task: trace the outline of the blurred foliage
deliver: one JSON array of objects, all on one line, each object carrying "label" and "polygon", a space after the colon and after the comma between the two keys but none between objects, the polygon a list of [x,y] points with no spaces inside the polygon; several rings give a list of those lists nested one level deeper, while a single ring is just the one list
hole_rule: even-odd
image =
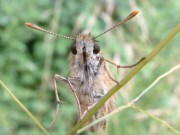
[{"label": "blurred foliage", "polygon": [[[25,27],[24,22],[32,22],[49,30],[69,36],[75,37],[75,34],[89,28],[93,35],[97,35],[126,17],[132,10],[139,10],[140,14],[129,22],[98,38],[105,57],[123,65],[126,65],[134,63],[151,52],[159,42],[163,40],[175,27],[180,21],[179,13],[180,5],[179,1],[167,0],[153,0],[149,1],[137,0],[126,1],[110,0],[100,0],[96,1],[80,0],[75,1],[51,0],[33,0],[29,1],[13,0],[0,0],[0,78],[12,91],[41,122],[46,127],[48,127],[54,115],[56,105],[52,78],[57,73],[67,77],[69,72],[70,50],[72,41],[39,32]],[[179,104],[180,100],[180,72],[176,73],[163,80],[146,95],[138,104],[142,108],[149,111],[167,121],[180,131],[180,108]],[[125,104],[152,83],[154,79],[166,71],[180,62],[179,51],[180,50],[179,37],[176,36],[167,47],[132,80],[118,95],[118,105]],[[132,109],[127,109],[110,118],[108,128],[105,134],[120,135],[118,134],[129,135],[159,134],[168,135],[174,134],[167,128],[155,121]],[[0,135],[37,135],[42,134],[32,121],[13,101],[0,87]],[[64,134],[71,128],[74,123],[77,111],[73,96],[67,86],[60,83],[59,88],[61,99],[65,102],[60,107],[60,115],[55,126],[52,131],[52,134]],[[118,76],[115,67],[110,66],[113,74],[119,80],[123,78],[131,69],[121,69]],[[85,132],[81,134],[90,134]]]}]

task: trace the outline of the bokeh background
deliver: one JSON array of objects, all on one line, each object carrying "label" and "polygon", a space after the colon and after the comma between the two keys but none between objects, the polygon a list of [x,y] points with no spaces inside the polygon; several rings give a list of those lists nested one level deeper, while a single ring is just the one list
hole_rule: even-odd
[{"label": "bokeh background", "polygon": [[[108,28],[125,18],[128,14],[134,10],[139,10],[140,14],[127,23],[98,38],[105,57],[113,61],[122,65],[129,65],[135,63],[141,58],[147,55],[173,30],[180,20],[179,11],[180,13],[180,5],[179,1],[171,0],[153,0],[149,1],[145,0],[131,0],[125,1],[121,0],[99,0],[95,1],[87,0],[23,0],[0,0],[0,78],[12,91],[18,98],[37,118],[45,127],[48,127],[54,115],[56,105],[52,80],[55,73],[67,77],[69,72],[70,50],[72,41],[54,36],[28,28],[23,24],[26,22],[32,22],[46,29],[69,36],[75,37],[77,33],[87,29],[91,31],[92,35],[96,36]],[[175,128],[180,130],[180,72],[177,71],[164,79],[155,86],[136,104],[143,109],[169,122]],[[118,94],[117,107],[129,102],[152,83],[156,78],[174,66],[180,63],[180,39],[178,34],[166,47],[128,83]],[[108,121],[108,130],[103,134],[112,135],[170,135],[175,134],[166,127],[160,123],[149,117],[132,109],[127,109],[111,117]],[[32,121],[0,86],[0,135],[38,135],[42,133]],[[77,111],[73,97],[66,85],[59,83],[59,90],[61,99],[65,102],[60,107],[60,114],[56,124],[51,133],[54,135],[63,135],[73,126]],[[131,69],[120,69],[118,75],[115,67],[110,66],[110,69],[115,78],[120,81]],[[90,134],[83,131],[82,135]]]}]

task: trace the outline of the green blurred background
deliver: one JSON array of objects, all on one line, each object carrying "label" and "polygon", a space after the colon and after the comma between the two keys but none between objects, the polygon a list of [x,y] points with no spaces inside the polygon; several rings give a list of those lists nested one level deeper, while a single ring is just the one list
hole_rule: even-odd
[{"label": "green blurred background", "polygon": [[[141,58],[147,55],[173,30],[180,20],[179,11],[180,13],[180,5],[179,1],[171,0],[153,0],[149,1],[141,0],[131,0],[127,1],[119,0],[99,0],[95,1],[87,0],[23,0],[0,0],[0,78],[37,118],[45,127],[48,127],[54,115],[56,105],[52,80],[55,73],[67,77],[69,72],[69,68],[71,40],[60,38],[27,28],[24,24],[26,22],[32,22],[49,30],[69,36],[75,37],[76,33],[88,28],[95,37],[106,29],[117,23],[127,16],[132,10],[139,10],[140,14],[127,23],[98,38],[105,57],[113,61],[122,65],[129,65],[135,63]],[[169,122],[175,128],[180,130],[180,72],[176,72],[164,79],[155,86],[139,101],[137,105],[155,115]],[[118,94],[117,107],[127,103],[134,98],[147,87],[160,75],[180,62],[180,39],[178,34],[158,56],[145,66]],[[108,128],[105,134],[110,135],[170,135],[174,134],[165,126],[137,111],[132,109],[127,109],[115,115],[108,120]],[[32,121],[20,108],[4,90],[0,86],[0,135],[38,135],[42,133]],[[72,126],[77,113],[77,109],[75,105],[73,96],[69,91],[66,85],[59,83],[59,90],[61,99],[65,102],[60,107],[60,114],[51,134],[56,135],[64,135]],[[121,80],[131,69],[120,69],[119,75],[117,75],[116,68],[110,65],[110,69],[117,80]],[[81,135],[91,134],[85,132]]]}]

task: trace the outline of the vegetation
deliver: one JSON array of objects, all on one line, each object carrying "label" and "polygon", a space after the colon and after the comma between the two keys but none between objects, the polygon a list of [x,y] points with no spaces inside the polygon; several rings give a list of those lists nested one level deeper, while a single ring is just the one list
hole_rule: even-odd
[{"label": "vegetation", "polygon": [[[154,0],[150,1],[120,1],[114,0],[85,1],[81,0],[75,1],[56,0],[52,1],[48,0],[15,1],[1,0],[0,9],[0,78],[6,85],[40,122],[44,127],[48,127],[51,122],[55,112],[56,105],[52,77],[57,73],[67,77],[69,72],[70,50],[72,42],[71,40],[60,38],[27,28],[24,24],[26,22],[32,22],[51,31],[73,37],[80,31],[87,29],[95,36],[117,23],[127,16],[133,10],[139,10],[140,14],[127,23],[104,35],[98,38],[101,45],[101,50],[106,58],[122,65],[129,65],[150,54],[157,46],[179,23],[180,19],[178,13],[180,5],[177,1],[168,0],[164,1],[158,1]],[[128,135],[161,134],[168,135],[177,134],[162,124],[163,122],[158,123],[154,117],[147,117],[145,112],[138,112],[142,109],[147,112],[166,121],[174,128],[180,131],[180,109],[179,105],[180,99],[180,86],[179,82],[180,78],[180,73],[178,70],[160,81],[147,93],[138,101],[137,105],[141,109],[127,109],[111,116],[108,120],[108,128],[105,134],[120,135],[118,134]],[[128,103],[135,98],[145,89],[158,77],[180,63],[179,51],[180,47],[178,35],[148,64],[129,82],[118,93],[117,107],[121,106]],[[0,135],[10,135],[14,134],[21,135],[38,135],[43,133],[27,115],[0,86]],[[57,122],[51,132],[52,135],[60,134],[64,135],[73,127],[77,112],[77,108],[72,94],[66,85],[59,83],[59,89],[61,100],[66,103],[61,103],[59,116]],[[115,67],[109,65],[111,71],[118,81],[123,80],[132,69],[120,69],[118,75]],[[82,135],[92,133],[81,132]]]}]

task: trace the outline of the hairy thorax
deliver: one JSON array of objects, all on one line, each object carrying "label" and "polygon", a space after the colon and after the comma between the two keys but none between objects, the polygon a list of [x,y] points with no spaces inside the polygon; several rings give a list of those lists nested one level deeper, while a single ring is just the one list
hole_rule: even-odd
[{"label": "hairy thorax", "polygon": [[79,99],[80,103],[82,103],[86,106],[89,106],[99,101],[100,98],[106,94],[109,88],[109,83],[107,79],[108,78],[108,74],[107,74],[104,61],[99,58],[99,53],[98,55],[94,55],[89,58],[88,59],[87,63],[85,64],[79,60],[78,56],[71,56],[74,58],[72,58],[73,60],[71,64],[71,72],[70,76],[75,78],[72,82],[74,89],[76,92]]}]

